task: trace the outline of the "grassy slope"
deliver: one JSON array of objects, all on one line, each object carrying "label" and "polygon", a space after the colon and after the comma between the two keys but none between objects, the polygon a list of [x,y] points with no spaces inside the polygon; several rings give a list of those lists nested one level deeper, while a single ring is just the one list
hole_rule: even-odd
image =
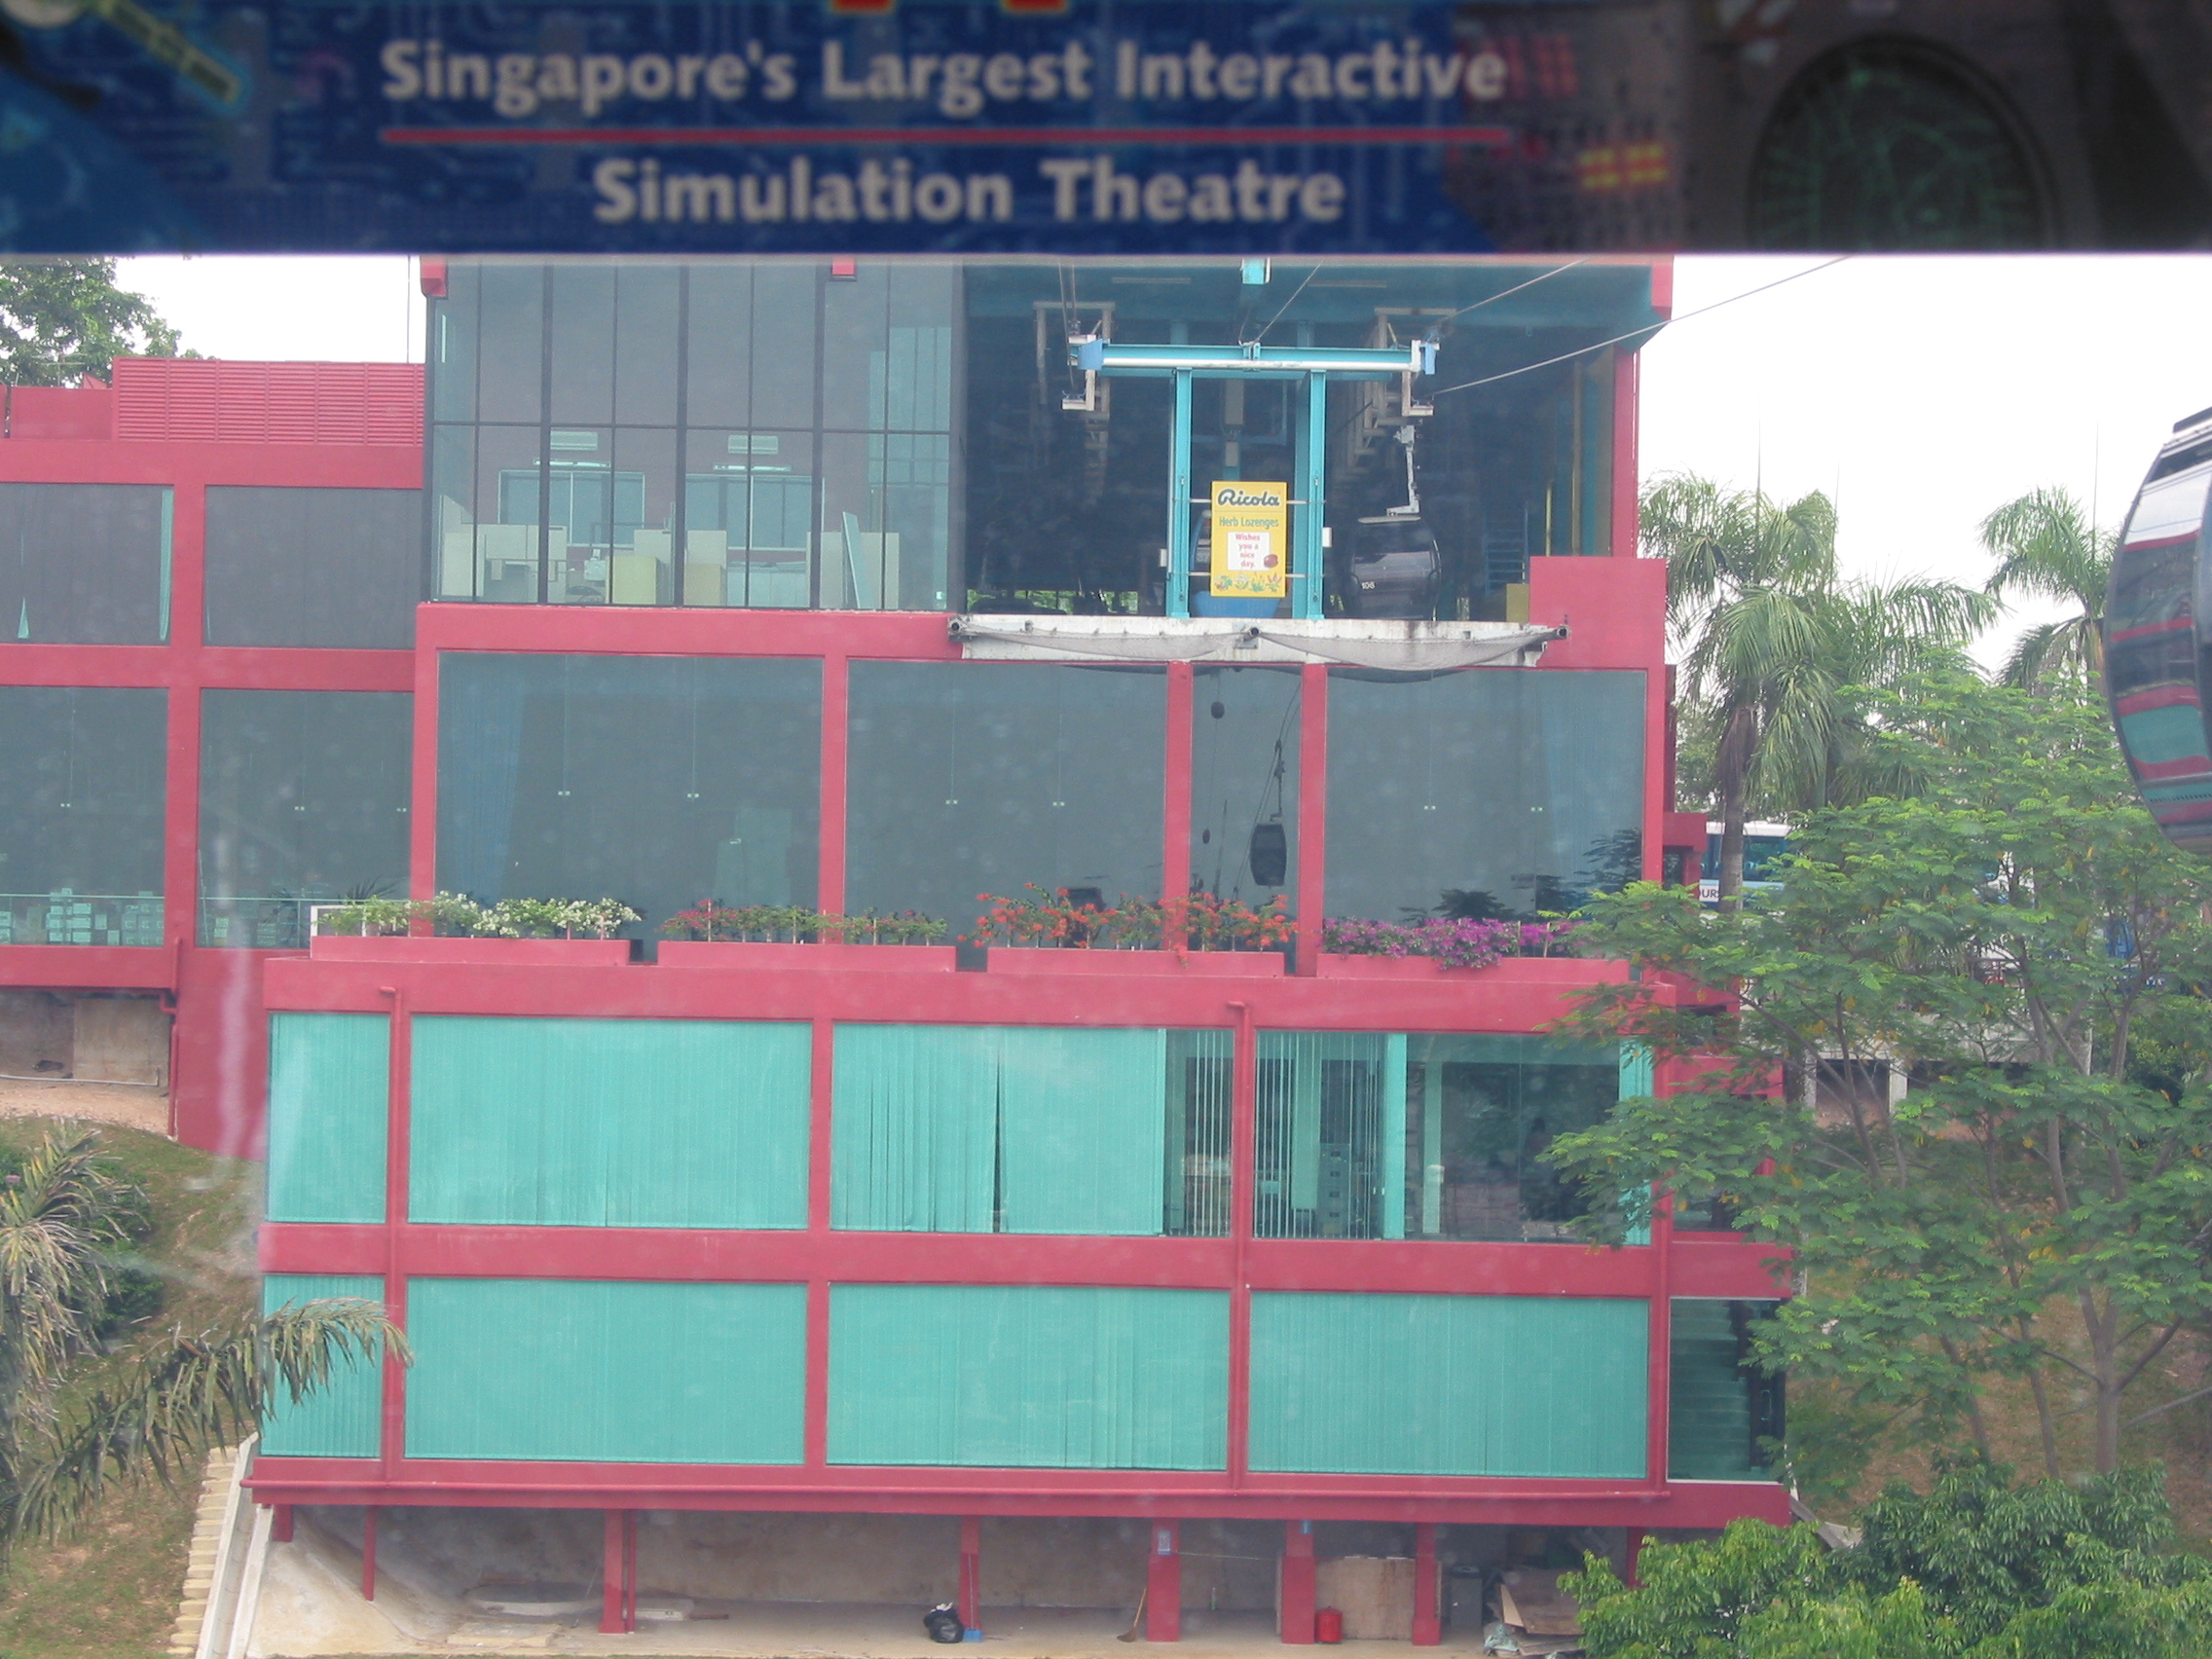
[{"label": "grassy slope", "polygon": [[[197,1469],[170,1488],[151,1478],[113,1493],[73,1539],[54,1544],[31,1544],[19,1551],[0,1591],[0,1653],[10,1659],[149,1659],[164,1652],[176,1610],[197,1488]],[[145,1256],[169,1280],[165,1305],[151,1324],[148,1338],[175,1327],[197,1330],[251,1305],[255,1295],[251,1228],[259,1206],[259,1166],[207,1156],[137,1130],[100,1125],[99,1143],[150,1192],[156,1228]],[[34,1144],[47,1125],[32,1120],[0,1121],[0,1140],[18,1146]]]}]

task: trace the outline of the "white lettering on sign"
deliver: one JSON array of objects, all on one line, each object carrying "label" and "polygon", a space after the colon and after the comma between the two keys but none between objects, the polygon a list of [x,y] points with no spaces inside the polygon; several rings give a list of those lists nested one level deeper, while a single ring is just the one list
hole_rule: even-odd
[{"label": "white lettering on sign", "polygon": [[1378,42],[1360,51],[1289,53],[1222,51],[1206,40],[1162,53],[1126,39],[1098,42],[1098,50],[1076,39],[1045,52],[873,53],[838,39],[822,43],[815,86],[805,89],[798,56],[752,40],[712,53],[574,54],[450,52],[439,37],[392,37],[381,49],[382,95],[388,102],[484,103],[499,118],[521,122],[548,106],[574,106],[588,120],[616,105],[705,107],[749,101],[787,102],[809,89],[831,104],[883,106],[883,115],[920,105],[952,122],[970,121],[995,106],[1117,104],[1142,120],[1151,105],[1416,104],[1431,119],[1451,120],[1464,103],[1575,95],[1579,83],[1567,37],[1546,35],[1519,42],[1433,50],[1419,41]]},{"label": "white lettering on sign", "polygon": [[593,167],[594,218],[602,224],[655,223],[898,223],[1008,222],[1014,214],[1013,180],[1003,174],[916,173],[908,160],[866,160],[852,172],[819,170],[807,156],[796,156],[780,173],[706,173],[665,167],[657,158],[608,157]]},{"label": "white lettering on sign", "polygon": [[1096,223],[1142,222],[1278,223],[1293,220],[1327,224],[1341,218],[1346,193],[1343,179],[1335,173],[1271,173],[1247,157],[1233,173],[1155,173],[1143,179],[1118,171],[1111,157],[1101,154],[1088,159],[1046,159],[1038,166],[1053,187],[1053,219],[1064,223],[1085,217]]}]

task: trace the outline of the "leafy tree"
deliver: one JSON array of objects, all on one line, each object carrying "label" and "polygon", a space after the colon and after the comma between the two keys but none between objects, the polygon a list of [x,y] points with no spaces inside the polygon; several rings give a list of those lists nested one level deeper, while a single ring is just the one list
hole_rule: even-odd
[{"label": "leafy tree", "polygon": [[114,357],[121,354],[179,355],[178,335],[145,297],[116,286],[117,264],[113,258],[0,259],[0,382],[24,386],[70,386],[87,376],[106,379]]},{"label": "leafy tree", "polygon": [[1971,1457],[1946,1466],[1927,1495],[1896,1484],[1865,1513],[1859,1546],[1830,1553],[1811,1527],[1773,1528],[1751,1520],[1734,1522],[1717,1541],[1646,1545],[1640,1558],[1641,1587],[1630,1589],[1595,1555],[1568,1587],[1580,1602],[1590,1659],[2058,1659],[2092,1653],[2137,1659],[2180,1659],[2202,1652],[2196,1635],[2212,1609],[2212,1567],[2194,1557],[2168,1554],[2172,1528],[2158,1472],[2132,1470],[2074,1486],[2048,1479],[2015,1489],[1998,1466]]},{"label": "leafy tree", "polygon": [[1817,493],[1781,507],[1755,493],[1732,492],[1694,474],[1658,479],[1644,494],[1639,517],[1646,552],[1669,564],[1669,625],[1686,644],[1683,665],[1693,754],[1710,753],[1710,777],[1723,826],[1718,891],[1723,907],[1733,907],[1741,892],[1744,826],[1754,796],[1789,811],[1829,804],[1856,764],[1857,736],[1846,719],[1845,691],[1859,684],[1888,684],[1956,660],[1957,648],[1994,614],[1994,601],[1948,583],[1914,578],[1889,583],[1839,582],[1835,559],[1836,515],[1826,497]]},{"label": "leafy tree", "polygon": [[2077,614],[2028,629],[2016,643],[2002,671],[2004,683],[2030,688],[2055,677],[2097,681],[2102,673],[2102,618],[2118,534],[2093,527],[2080,502],[2065,489],[2038,489],[2001,506],[1984,519],[1979,531],[1983,545],[1999,562],[1984,590],[1994,600],[2020,593],[2075,605]]},{"label": "leafy tree", "polygon": [[130,1243],[145,1197],[101,1157],[91,1131],[63,1130],[48,1136],[0,1187],[0,1554],[24,1532],[53,1532],[78,1519],[111,1480],[145,1466],[166,1475],[204,1447],[246,1432],[282,1389],[294,1401],[325,1382],[335,1363],[373,1357],[387,1342],[404,1357],[404,1340],[374,1304],[349,1299],[318,1301],[191,1336],[172,1333],[118,1368],[100,1368],[102,1318],[118,1281],[117,1254]]},{"label": "leafy tree", "polygon": [[[1799,828],[1780,897],[1710,916],[1688,892],[1641,886],[1591,901],[1580,940],[1594,953],[1641,963],[1639,980],[1591,992],[1569,1026],[1586,1036],[1637,1036],[1689,1076],[1673,1096],[1626,1100],[1604,1123],[1558,1141],[1548,1156],[1599,1192],[1643,1192],[1647,1184],[1726,1196],[1743,1230],[1792,1250],[1803,1288],[1757,1336],[1765,1362],[1847,1382],[1862,1398],[1907,1410],[1938,1437],[1962,1416],[1987,1451],[1977,1389],[1989,1375],[2024,1377],[2034,1397],[2046,1470],[2061,1471],[2054,1388],[2080,1388],[2091,1401],[2093,1468],[2115,1469],[2128,1419],[2122,1398],[2178,1334],[2212,1309],[2212,869],[2171,848],[2135,799],[2100,708],[2085,694],[2035,696],[1960,678],[1871,701],[1878,758],[1925,778],[1925,793],[1813,815]],[[1877,1059],[1908,1067],[1913,1088],[1898,1108],[1862,1082]],[[2160,1070],[2146,1075],[2132,1063],[2139,1036],[2157,1041]],[[1815,1085],[1822,1068],[1838,1084],[1824,1105]]]}]

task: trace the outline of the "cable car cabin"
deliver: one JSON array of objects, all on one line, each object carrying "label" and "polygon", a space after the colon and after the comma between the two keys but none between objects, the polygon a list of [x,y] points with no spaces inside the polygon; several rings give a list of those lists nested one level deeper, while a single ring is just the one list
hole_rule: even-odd
[{"label": "cable car cabin", "polygon": [[2106,683],[2120,743],[2148,808],[2168,837],[2188,850],[2212,854],[2212,745],[2204,720],[2205,634],[2202,626],[2205,552],[2203,531],[2208,488],[2212,488],[2212,409],[2176,424],[2174,438],[2161,450],[2131,509],[2113,567],[2106,609]]}]

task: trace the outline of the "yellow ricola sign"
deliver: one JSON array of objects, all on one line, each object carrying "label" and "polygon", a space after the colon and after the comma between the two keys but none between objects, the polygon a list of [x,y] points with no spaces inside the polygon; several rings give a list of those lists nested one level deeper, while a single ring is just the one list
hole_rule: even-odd
[{"label": "yellow ricola sign", "polygon": [[1286,594],[1288,485],[1279,482],[1215,481],[1208,489],[1212,507],[1210,594],[1219,597],[1279,598]]}]

